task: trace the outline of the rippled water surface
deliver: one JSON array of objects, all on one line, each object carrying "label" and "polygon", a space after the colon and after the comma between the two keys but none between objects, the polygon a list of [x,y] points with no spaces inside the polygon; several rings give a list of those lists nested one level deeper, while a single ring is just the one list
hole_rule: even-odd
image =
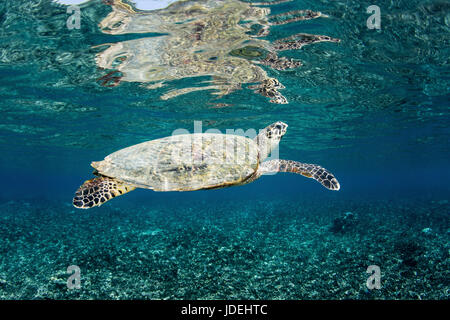
[{"label": "rippled water surface", "polygon": [[[163,10],[141,11],[126,1],[89,1],[80,5],[80,28],[68,29],[68,6],[48,0],[0,1],[0,174],[4,185],[0,198],[0,299],[57,298],[171,298],[318,299],[347,298],[448,299],[449,192],[450,122],[449,108],[450,6],[448,1],[433,0],[383,1],[377,3],[381,11],[381,30],[367,28],[369,1],[282,1],[276,4],[231,0],[178,1]],[[338,178],[342,189],[335,193],[300,175],[276,174],[239,187],[205,191],[161,193],[140,189],[89,211],[72,208],[72,196],[81,183],[92,177],[90,164],[121,148],[170,135],[176,129],[194,130],[194,121],[201,121],[201,130],[260,129],[278,120],[290,125],[280,144],[280,158],[323,165]],[[382,290],[370,291],[365,286],[367,265],[378,264],[385,275]],[[80,266],[83,273],[82,288],[71,292],[65,287],[66,267],[72,264]],[[107,275],[96,275],[98,269],[107,270]],[[344,279],[329,282],[339,274]]]}]

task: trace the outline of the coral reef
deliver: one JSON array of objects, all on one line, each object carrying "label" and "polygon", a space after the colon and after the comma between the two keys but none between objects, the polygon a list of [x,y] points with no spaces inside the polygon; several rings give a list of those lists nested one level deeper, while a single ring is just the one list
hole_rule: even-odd
[{"label": "coral reef", "polygon": [[335,218],[333,221],[333,224],[330,229],[333,233],[344,233],[350,231],[358,222],[358,215],[352,212],[346,212],[343,216]]},{"label": "coral reef", "polygon": [[[299,200],[303,205],[291,200],[235,201],[224,203],[220,201],[179,201],[175,204],[161,203],[138,206],[131,205],[103,206],[98,211],[80,214],[68,204],[47,201],[9,202],[0,203],[0,299],[382,299],[448,299],[449,284],[448,279],[449,262],[448,249],[448,205],[443,206],[431,201],[332,201],[323,204],[313,197]],[[328,227],[347,210],[358,213],[358,224],[346,232],[333,233]],[[365,271],[369,265],[381,266],[381,290],[370,290],[365,286],[368,275]],[[70,264],[81,268],[81,289],[68,289],[66,285],[69,276],[65,271]],[[436,234],[433,238],[420,233],[425,225],[431,226]]]}]

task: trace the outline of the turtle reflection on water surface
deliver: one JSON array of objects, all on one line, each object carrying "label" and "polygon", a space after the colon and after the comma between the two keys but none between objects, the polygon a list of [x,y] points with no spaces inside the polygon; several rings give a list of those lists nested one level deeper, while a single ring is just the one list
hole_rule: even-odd
[{"label": "turtle reflection on water surface", "polygon": [[113,35],[153,33],[160,36],[145,36],[136,39],[106,44],[110,47],[96,55],[96,62],[99,67],[113,71],[99,79],[101,86],[112,87],[117,86],[122,81],[143,83],[150,89],[163,87],[168,81],[192,77],[209,76],[211,79],[191,87],[171,90],[162,95],[161,99],[169,99],[187,93],[202,90],[213,90],[213,94],[222,96],[241,88],[241,84],[254,84],[255,92],[270,98],[271,103],[287,103],[287,99],[278,91],[279,87],[264,87],[279,81],[268,76],[262,65],[281,70],[295,68],[301,65],[300,61],[278,56],[277,52],[285,50],[298,49],[305,45],[323,41],[340,42],[332,37],[300,33],[273,43],[259,38],[268,35],[271,26],[324,17],[322,13],[309,10],[298,10],[270,16],[270,8],[256,6],[275,4],[286,1],[251,3],[235,0],[212,0],[178,1],[163,9],[150,11],[138,11],[119,0],[110,0],[112,11],[100,24],[102,32]]}]

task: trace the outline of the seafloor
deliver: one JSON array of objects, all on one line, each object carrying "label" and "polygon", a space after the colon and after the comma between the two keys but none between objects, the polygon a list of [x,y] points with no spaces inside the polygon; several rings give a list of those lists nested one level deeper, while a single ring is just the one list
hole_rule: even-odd
[{"label": "seafloor", "polygon": [[[102,211],[79,211],[55,201],[3,202],[0,207],[0,299],[381,299],[449,299],[449,200],[418,199],[414,201],[340,200],[324,203],[317,199],[303,199],[300,203],[281,199],[276,201],[251,201],[239,200],[225,203],[211,201],[181,202],[172,207],[162,204],[121,208],[105,206]],[[366,270],[369,265],[378,265],[381,269],[381,289],[368,290],[366,286],[367,275]],[[81,289],[67,289],[68,265],[78,265],[81,270]]]}]

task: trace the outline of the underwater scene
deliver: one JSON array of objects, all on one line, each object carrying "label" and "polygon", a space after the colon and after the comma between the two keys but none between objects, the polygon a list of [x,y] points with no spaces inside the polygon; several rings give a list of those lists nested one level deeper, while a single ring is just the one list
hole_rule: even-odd
[{"label": "underwater scene", "polygon": [[345,299],[446,300],[450,298],[450,2],[443,0],[254,0],[132,0],[1,0],[0,5],[0,174],[3,186],[0,195],[0,300],[87,299],[204,300],[209,299],[326,300]]}]

